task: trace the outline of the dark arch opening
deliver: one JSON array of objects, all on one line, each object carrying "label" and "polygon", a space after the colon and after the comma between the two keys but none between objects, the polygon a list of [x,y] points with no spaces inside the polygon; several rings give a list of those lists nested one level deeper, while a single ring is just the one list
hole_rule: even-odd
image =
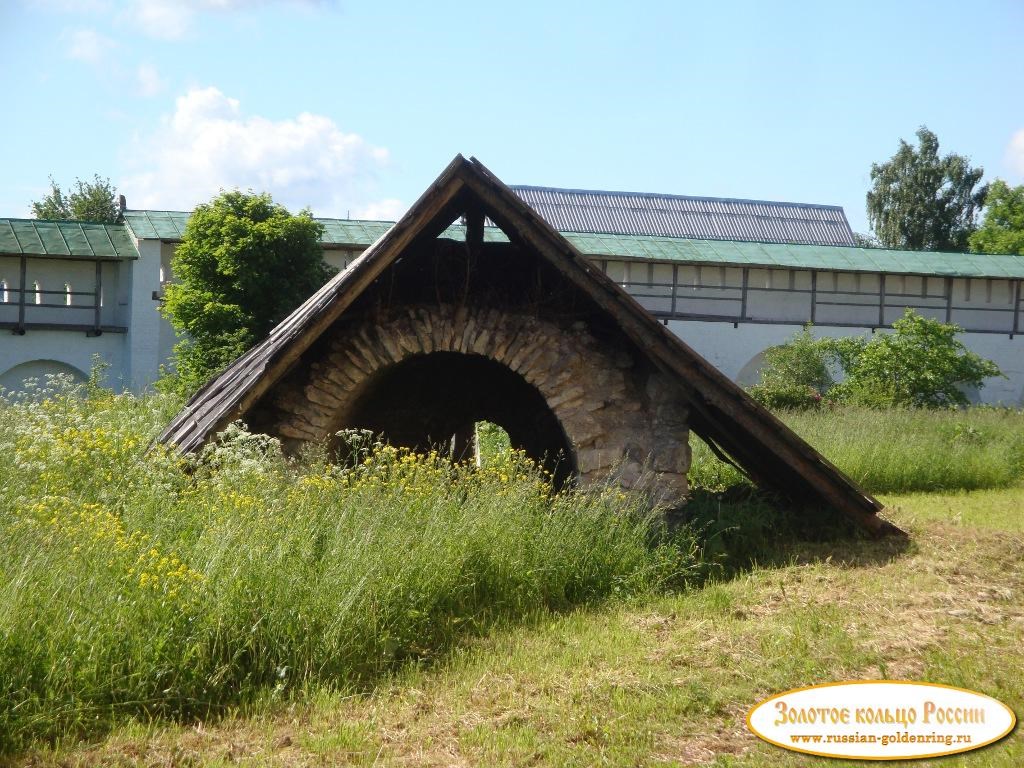
[{"label": "dark arch opening", "polygon": [[502,427],[508,434],[512,447],[523,451],[554,475],[556,487],[560,487],[576,475],[574,457],[563,428],[539,391],[507,367],[483,356],[448,352],[436,352],[411,357],[377,373],[368,382],[345,419],[345,427],[368,429],[383,436],[391,444],[423,451],[452,444],[454,438],[456,458],[463,458],[476,422],[489,421]]}]

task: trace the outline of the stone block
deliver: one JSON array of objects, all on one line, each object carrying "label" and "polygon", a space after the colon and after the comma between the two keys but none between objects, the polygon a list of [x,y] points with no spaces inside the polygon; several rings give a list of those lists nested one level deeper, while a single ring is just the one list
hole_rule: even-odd
[{"label": "stone block", "polygon": [[582,400],[584,393],[583,387],[578,385],[564,389],[554,396],[547,400],[547,404],[552,410],[556,410],[561,404],[567,404],[576,400]]},{"label": "stone block", "polygon": [[399,336],[395,335],[390,329],[383,329],[377,334],[381,346],[386,353],[392,363],[396,363],[402,360],[405,356],[400,347],[399,340]]},{"label": "stone block", "polygon": [[688,442],[665,441],[659,441],[652,452],[652,456],[654,469],[660,472],[673,472],[685,474],[690,469],[691,455],[691,450]]},{"label": "stone block", "polygon": [[320,379],[311,381],[304,389],[305,396],[311,401],[318,404],[332,409],[336,409],[341,406],[342,400],[330,389],[331,384]]},{"label": "stone block", "polygon": [[634,461],[626,461],[618,468],[617,475],[618,479],[624,488],[631,489],[639,487],[642,478],[644,474],[643,466],[638,462]]},{"label": "stone block", "polygon": [[577,469],[581,475],[602,471],[606,474],[615,463],[621,457],[610,448],[580,448],[576,450]]}]

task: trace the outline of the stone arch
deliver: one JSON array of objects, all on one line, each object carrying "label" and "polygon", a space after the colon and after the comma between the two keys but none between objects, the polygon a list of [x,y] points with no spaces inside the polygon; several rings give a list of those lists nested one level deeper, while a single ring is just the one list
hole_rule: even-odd
[{"label": "stone arch", "polygon": [[[325,438],[375,372],[412,356],[438,351],[482,355],[526,378],[535,376],[546,407],[556,414],[573,448],[581,481],[599,477],[603,469],[618,467],[621,485],[636,487],[645,476],[655,475],[655,486],[678,498],[685,493],[688,425],[722,455],[728,456],[760,485],[809,510],[836,507],[877,535],[901,532],[876,514],[883,507],[642,308],[478,161],[457,155],[410,209],[369,248],[199,392],[157,439],[183,453],[193,453],[231,422],[242,417],[255,430],[297,441]],[[595,350],[612,366],[587,365],[591,338],[601,341]],[[488,218],[504,235],[487,231]],[[559,386],[552,381],[575,368]],[[531,363],[547,357],[547,369]]]},{"label": "stone arch", "polygon": [[71,364],[56,360],[48,359],[39,359],[20,363],[0,374],[0,389],[11,391],[18,391],[24,388],[25,379],[34,378],[43,382],[46,376],[61,374],[68,375],[76,382],[85,382],[88,378],[87,374]]},{"label": "stone arch", "polygon": [[513,374],[536,392],[565,435],[573,470],[583,484],[598,482],[614,474],[625,487],[639,487],[655,480],[663,501],[679,501],[687,494],[686,471],[689,465],[688,412],[679,391],[660,371],[641,364],[625,345],[600,342],[581,319],[565,324],[517,310],[444,304],[411,306],[346,319],[325,335],[323,349],[309,368],[277,391],[270,406],[275,434],[297,442],[327,439],[337,430],[351,425],[368,393],[398,366],[439,354],[478,358]]},{"label": "stone arch", "polygon": [[459,459],[469,458],[475,422],[490,421],[502,427],[508,434],[512,447],[522,450],[553,474],[559,486],[575,475],[575,453],[562,425],[542,394],[521,375],[481,354],[436,351],[408,357],[375,373],[355,397],[342,420],[344,424],[386,435],[394,442],[418,450],[425,450],[441,445]]},{"label": "stone arch", "polygon": [[765,351],[760,352],[755,355],[744,365],[740,369],[736,377],[736,383],[743,387],[748,387],[760,383],[760,374],[765,362]]}]

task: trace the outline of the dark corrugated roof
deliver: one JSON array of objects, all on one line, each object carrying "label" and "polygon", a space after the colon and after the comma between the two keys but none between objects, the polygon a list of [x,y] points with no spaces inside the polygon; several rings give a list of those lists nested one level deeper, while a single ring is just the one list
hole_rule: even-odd
[{"label": "dark corrugated roof", "polygon": [[810,204],[657,194],[550,188],[529,186],[512,186],[513,191],[558,231],[730,240],[827,245],[854,245],[853,234],[841,207]]},{"label": "dark corrugated roof", "polygon": [[[720,240],[823,245],[854,245],[853,233],[840,206],[659,194],[567,189],[515,185],[512,190],[558,231],[565,232],[635,235]],[[125,211],[125,220],[139,238],[181,239],[188,212]],[[340,224],[341,229],[369,225],[375,230],[370,242],[383,233],[382,222],[360,222],[331,219],[318,219],[325,227],[324,243],[349,243],[350,231],[332,231]]]}]

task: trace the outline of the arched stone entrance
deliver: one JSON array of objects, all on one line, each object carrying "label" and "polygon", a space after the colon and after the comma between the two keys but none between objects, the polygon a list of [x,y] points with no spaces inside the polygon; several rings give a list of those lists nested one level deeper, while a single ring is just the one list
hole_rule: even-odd
[{"label": "arched stone entrance", "polygon": [[450,451],[456,460],[469,458],[476,421],[489,421],[502,427],[508,435],[512,447],[523,451],[555,476],[559,487],[575,474],[574,453],[561,424],[538,390],[510,369],[482,355],[447,352],[434,352],[410,357],[375,374],[368,382],[349,410],[346,420],[349,425],[386,436],[390,441],[421,451],[436,447]]},{"label": "arched stone entrance", "polygon": [[379,431],[394,442],[413,447],[441,443],[475,420],[488,419],[505,428],[514,444],[563,473],[577,475],[585,485],[614,476],[627,488],[656,484],[661,502],[673,503],[686,497],[689,460],[687,409],[678,387],[659,371],[642,364],[626,346],[599,341],[582,320],[566,324],[521,312],[443,304],[415,306],[353,317],[332,329],[324,351],[305,374],[280,388],[266,417],[273,420],[273,432],[295,442],[329,439],[340,428],[363,427]]},{"label": "arched stone entrance", "polygon": [[[281,437],[287,443],[326,439],[356,418],[383,426],[404,441],[418,443],[491,409],[508,408],[504,421],[542,455],[557,444],[561,432],[582,485],[614,476],[625,488],[650,487],[659,501],[674,505],[686,496],[690,427],[718,454],[741,466],[755,482],[806,509],[838,508],[876,534],[900,532],[876,514],[882,506],[658,322],[479,163],[457,156],[405,215],[373,245],[204,388],[186,406],[158,438],[184,452],[195,451],[234,419],[245,419],[253,429]],[[402,419],[401,412],[411,397],[426,397],[439,412]],[[508,397],[476,400],[482,387],[493,387]],[[457,408],[440,403],[445,392],[464,400]],[[423,380],[419,385],[402,379],[411,373]]]}]

